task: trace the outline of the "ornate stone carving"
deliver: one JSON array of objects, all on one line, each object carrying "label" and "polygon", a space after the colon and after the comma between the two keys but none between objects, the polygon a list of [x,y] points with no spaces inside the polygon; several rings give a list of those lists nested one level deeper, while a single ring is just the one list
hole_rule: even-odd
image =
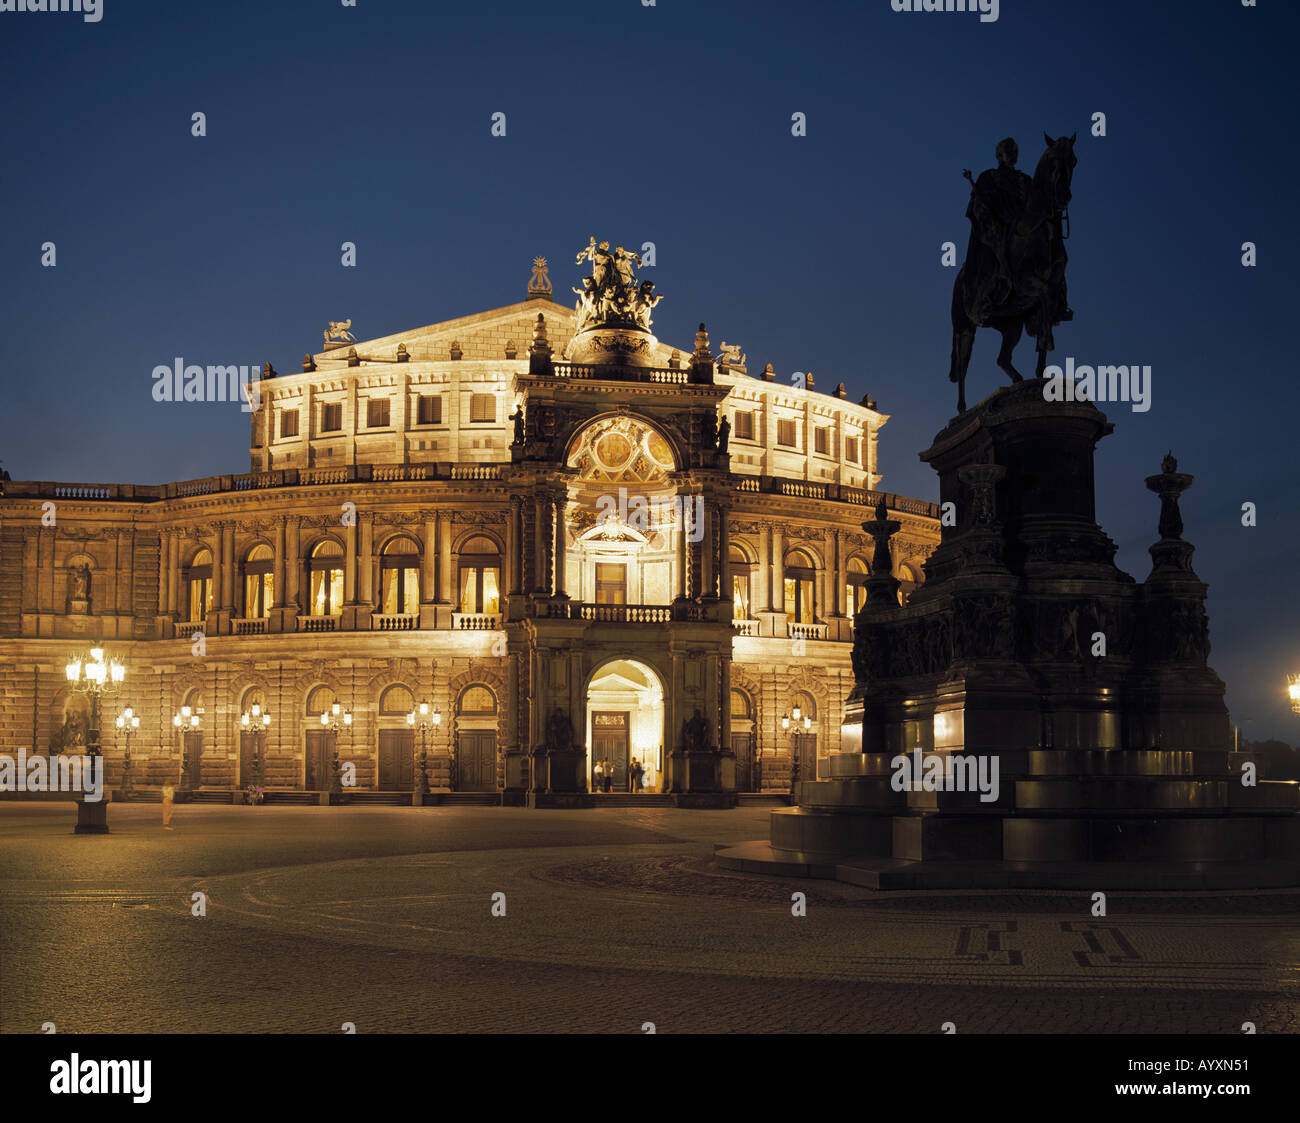
[{"label": "ornate stone carving", "polygon": [[330,321],[324,333],[324,341],[327,345],[332,342],[356,342],[356,337],[350,332],[351,318],[341,321]]}]

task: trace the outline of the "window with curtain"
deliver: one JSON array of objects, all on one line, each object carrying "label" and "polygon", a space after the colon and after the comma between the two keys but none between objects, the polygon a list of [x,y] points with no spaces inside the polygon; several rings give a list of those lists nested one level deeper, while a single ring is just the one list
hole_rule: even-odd
[{"label": "window with curtain", "polygon": [[500,552],[496,544],[489,539],[477,537],[470,539],[462,545],[459,558],[459,594],[460,612],[470,614],[491,614],[499,611]]},{"label": "window with curtain", "polygon": [[627,568],[625,564],[611,563],[595,563],[595,588],[597,604],[620,605],[626,604],[627,580]]},{"label": "window with curtain", "polygon": [[385,545],[381,554],[381,612],[385,614],[412,614],[419,611],[419,556],[417,543],[407,538],[396,538]]},{"label": "window with curtain", "polygon": [[258,544],[249,551],[243,564],[244,616],[249,619],[268,618],[273,602],[273,581],[274,555],[272,549],[264,544]]},{"label": "window with curtain", "polygon": [[309,614],[315,616],[341,615],[344,595],[343,564],[343,547],[333,540],[325,540],[315,545],[308,563]]},{"label": "window with curtain", "polygon": [[784,576],[784,599],[787,618],[790,623],[810,624],[814,622],[814,585],[815,573],[811,562],[806,555],[796,552],[787,558]]},{"label": "window with curtain", "polygon": [[729,561],[732,577],[733,607],[733,619],[750,619],[750,565],[744,554],[733,545],[729,549]]},{"label": "window with curtain", "polygon": [[213,606],[212,556],[209,550],[201,549],[194,557],[183,573],[184,586],[187,590],[187,605],[186,618],[187,622],[202,623]]}]

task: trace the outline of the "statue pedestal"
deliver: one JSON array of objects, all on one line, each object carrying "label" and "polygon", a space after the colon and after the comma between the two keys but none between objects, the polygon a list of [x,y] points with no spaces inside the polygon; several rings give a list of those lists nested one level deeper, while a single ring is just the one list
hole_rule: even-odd
[{"label": "statue pedestal", "polygon": [[[798,806],[773,812],[769,848],[748,844],[720,861],[778,872],[800,862],[872,887],[1071,887],[1094,882],[1120,887],[1300,885],[1300,795],[1295,784],[1267,781],[1243,788],[1241,768],[1247,754],[1232,753],[1223,683],[1209,666],[1204,586],[1193,574],[1175,497],[1192,483],[1170,458],[1161,474],[1146,481],[1164,503],[1152,575],[1143,586],[1114,566],[1115,546],[1095,522],[1093,452],[1112,426],[1094,404],[1047,402],[1041,382],[1029,381],[999,391],[949,423],[922,456],[939,474],[941,503],[952,503],[958,517],[925,565],[927,580],[899,607],[873,572],[854,640],[855,687],[845,707],[843,752],[828,759],[822,780],[798,784]],[[880,517],[865,526],[885,549],[895,525]],[[924,782],[927,757],[940,769],[937,783]]]}]

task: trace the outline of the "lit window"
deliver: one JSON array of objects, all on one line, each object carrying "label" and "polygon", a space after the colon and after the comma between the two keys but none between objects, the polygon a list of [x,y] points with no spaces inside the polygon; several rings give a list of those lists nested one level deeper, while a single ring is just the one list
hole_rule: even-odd
[{"label": "lit window", "polygon": [[314,548],[308,563],[309,614],[315,616],[341,615],[343,600],[342,546],[331,540],[323,540]]},{"label": "lit window", "polygon": [[417,544],[409,538],[397,538],[386,544],[381,555],[381,613],[386,614],[412,614],[419,611],[419,557]]},{"label": "lit window", "polygon": [[208,549],[202,549],[195,556],[183,574],[183,581],[188,593],[186,617],[187,622],[202,623],[213,604],[212,555]]},{"label": "lit window", "polygon": [[250,619],[260,619],[269,617],[273,599],[273,579],[274,557],[272,549],[264,544],[258,544],[250,550],[243,565],[244,605],[244,617]]},{"label": "lit window", "polygon": [[468,614],[493,614],[499,611],[499,585],[500,563],[499,549],[491,540],[481,537],[468,539],[461,549],[459,567],[459,592],[460,612]]}]

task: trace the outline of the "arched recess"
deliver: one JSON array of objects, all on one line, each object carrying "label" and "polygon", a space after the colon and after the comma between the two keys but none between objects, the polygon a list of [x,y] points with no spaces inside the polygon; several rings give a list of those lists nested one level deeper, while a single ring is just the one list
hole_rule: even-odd
[{"label": "arched recess", "polygon": [[687,459],[675,433],[668,427],[634,413],[622,411],[597,415],[580,423],[565,443],[565,464],[577,472],[578,480],[589,483],[662,484]]},{"label": "arched recess", "polygon": [[[451,707],[448,749],[453,761],[468,760],[472,754],[480,764],[475,766],[474,777],[453,775],[454,788],[464,789],[465,783],[475,783],[477,790],[498,790],[503,780],[502,752],[508,738],[508,697],[505,680],[498,672],[484,664],[474,663],[465,671],[453,677],[449,683]],[[486,689],[495,701],[495,712],[482,710],[461,714],[461,701],[474,686]],[[488,788],[481,773],[489,734],[492,738],[491,759],[492,788]],[[479,696],[470,694],[471,702]]]},{"label": "arched recess", "polygon": [[671,743],[667,720],[667,701],[664,673],[646,659],[604,658],[592,668],[584,686],[585,722],[581,727],[575,722],[575,735],[585,736],[587,775],[590,788],[596,791],[595,763],[603,760],[612,770],[612,781],[607,789],[612,793],[628,792],[629,765],[634,757],[645,769],[643,784],[646,791],[662,791],[667,762],[667,750]]},{"label": "arched recess", "polygon": [[783,599],[788,622],[794,624],[812,624],[816,622],[818,607],[816,594],[817,578],[817,566],[812,554],[803,548],[789,550],[785,556],[783,570]]}]

